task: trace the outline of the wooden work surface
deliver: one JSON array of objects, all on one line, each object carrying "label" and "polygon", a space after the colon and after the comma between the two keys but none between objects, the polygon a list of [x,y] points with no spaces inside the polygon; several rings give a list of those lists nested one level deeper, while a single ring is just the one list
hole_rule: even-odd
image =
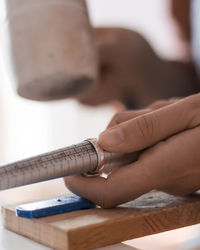
[{"label": "wooden work surface", "polygon": [[125,204],[115,209],[103,209],[99,208],[87,210],[76,211],[68,213],[40,218],[41,219],[27,219],[16,217],[15,212],[16,205],[3,207],[2,212],[5,227],[10,230],[55,249],[70,250],[80,250],[91,249],[116,243],[127,240],[178,228],[195,224],[200,223],[200,194],[193,195],[189,197],[176,197],[160,192],[153,192],[144,195],[136,200]]}]

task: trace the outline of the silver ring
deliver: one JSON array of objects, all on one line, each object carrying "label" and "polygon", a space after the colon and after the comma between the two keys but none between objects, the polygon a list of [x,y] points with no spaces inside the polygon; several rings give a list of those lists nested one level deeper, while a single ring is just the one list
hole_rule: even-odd
[{"label": "silver ring", "polygon": [[93,174],[95,175],[100,174],[100,173],[104,166],[104,152],[102,148],[98,145],[97,140],[98,139],[93,138],[85,140],[88,141],[90,143],[91,143],[95,150],[97,154],[97,157],[98,161],[96,169],[90,172],[90,175]]}]

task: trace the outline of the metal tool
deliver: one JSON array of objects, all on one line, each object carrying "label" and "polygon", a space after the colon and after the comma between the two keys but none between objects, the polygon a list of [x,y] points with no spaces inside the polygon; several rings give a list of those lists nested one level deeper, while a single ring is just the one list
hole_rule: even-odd
[{"label": "metal tool", "polygon": [[0,167],[0,190],[3,190],[20,186],[48,180],[77,174],[83,174],[94,175],[99,172],[104,168],[126,165],[136,160],[138,156],[138,153],[132,153],[124,154],[108,152],[103,150],[97,143],[97,139],[89,139],[80,143],[71,146],[47,153],[43,154],[13,163]]}]

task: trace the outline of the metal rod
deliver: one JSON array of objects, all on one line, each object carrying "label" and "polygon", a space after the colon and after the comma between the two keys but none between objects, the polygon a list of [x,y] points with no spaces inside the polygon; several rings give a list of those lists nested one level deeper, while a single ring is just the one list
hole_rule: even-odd
[{"label": "metal rod", "polygon": [[100,148],[96,143],[96,139],[90,139],[74,145],[46,153],[23,160],[6,165],[0,167],[0,190],[3,190],[15,187],[34,183],[48,180],[77,174],[90,173],[90,174],[95,173],[100,170],[104,167],[113,167],[127,164],[136,160],[138,153],[123,154],[107,152]]}]

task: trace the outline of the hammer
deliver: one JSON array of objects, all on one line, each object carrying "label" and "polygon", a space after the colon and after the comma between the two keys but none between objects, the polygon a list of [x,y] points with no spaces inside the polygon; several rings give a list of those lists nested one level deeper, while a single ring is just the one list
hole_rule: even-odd
[{"label": "hammer", "polygon": [[97,81],[98,75],[97,51],[95,43],[94,34],[89,20],[87,8],[85,0],[3,0],[6,14],[4,18],[4,37],[6,41],[4,49],[8,68],[18,94],[23,97],[34,100],[45,101],[77,96],[95,87]]}]

